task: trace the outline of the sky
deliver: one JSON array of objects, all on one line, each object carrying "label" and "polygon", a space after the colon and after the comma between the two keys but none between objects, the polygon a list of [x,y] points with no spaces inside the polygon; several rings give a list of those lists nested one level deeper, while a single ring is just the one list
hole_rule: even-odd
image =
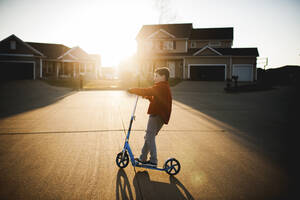
[{"label": "sky", "polygon": [[300,65],[300,0],[223,0],[107,0],[0,0],[0,41],[13,33],[23,41],[64,44],[69,47],[79,46],[89,54],[100,54],[103,66],[116,66],[120,63],[136,53],[137,45],[135,38],[142,26],[146,24],[171,23],[192,23],[194,28],[233,27],[234,31],[233,47],[257,47],[261,58],[268,58],[268,68],[274,68],[286,65]]}]

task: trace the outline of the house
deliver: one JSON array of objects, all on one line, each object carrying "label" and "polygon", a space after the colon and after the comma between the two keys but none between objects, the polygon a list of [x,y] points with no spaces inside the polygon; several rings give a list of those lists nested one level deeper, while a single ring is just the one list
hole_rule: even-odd
[{"label": "house", "polygon": [[116,79],[117,77],[118,72],[117,71],[116,67],[101,67],[101,79]]},{"label": "house", "polygon": [[192,80],[223,81],[228,79],[232,79],[232,76],[238,76],[238,81],[254,81],[257,79],[256,70],[256,58],[259,56],[257,48],[232,48],[233,42],[233,28],[194,28],[191,23],[183,24],[170,24],[144,25],[139,32],[136,38],[138,45],[138,54],[141,72],[149,78],[156,68],[164,66],[168,67],[170,71],[170,78],[175,78]]},{"label": "house", "polygon": [[96,55],[90,55],[88,54],[78,46],[71,48],[61,44],[38,43],[32,42],[25,42],[16,36],[12,35],[0,41],[0,65],[1,71],[0,80],[36,79],[39,78],[51,77],[56,78],[79,78],[80,74],[85,74],[89,73],[94,75],[97,79],[98,70],[101,64],[100,57]]}]

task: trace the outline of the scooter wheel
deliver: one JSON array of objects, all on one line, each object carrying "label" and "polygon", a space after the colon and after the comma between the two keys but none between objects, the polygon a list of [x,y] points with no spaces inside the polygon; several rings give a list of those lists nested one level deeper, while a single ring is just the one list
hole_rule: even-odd
[{"label": "scooter wheel", "polygon": [[181,168],[181,166],[179,162],[179,161],[174,158],[171,158],[167,160],[164,165],[164,168],[167,174],[168,173],[170,175],[174,175],[178,174]]},{"label": "scooter wheel", "polygon": [[129,157],[126,151],[124,154],[124,155],[123,157],[123,152],[121,152],[117,154],[116,159],[116,163],[119,168],[123,168],[127,167],[127,166],[129,163]]}]

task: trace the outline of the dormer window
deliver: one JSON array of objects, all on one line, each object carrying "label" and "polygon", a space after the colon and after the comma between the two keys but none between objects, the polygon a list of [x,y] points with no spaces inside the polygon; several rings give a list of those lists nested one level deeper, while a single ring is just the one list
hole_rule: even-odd
[{"label": "dormer window", "polygon": [[217,47],[221,46],[221,42],[219,41],[209,41],[209,46],[212,47]]},{"label": "dormer window", "polygon": [[16,41],[12,40],[11,42],[10,40],[10,48],[11,50],[15,50],[16,48]]}]

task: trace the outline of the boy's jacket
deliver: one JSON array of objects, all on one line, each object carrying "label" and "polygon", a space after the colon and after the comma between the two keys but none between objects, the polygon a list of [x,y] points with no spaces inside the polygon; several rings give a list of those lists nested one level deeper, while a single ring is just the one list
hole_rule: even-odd
[{"label": "boy's jacket", "polygon": [[135,88],[129,89],[129,92],[132,93],[136,94],[145,98],[149,99],[150,103],[147,114],[151,114],[160,115],[162,118],[165,124],[168,124],[170,117],[172,106],[172,97],[169,85],[170,84],[166,81],[160,81],[162,82],[155,83],[153,87],[147,88]]}]

